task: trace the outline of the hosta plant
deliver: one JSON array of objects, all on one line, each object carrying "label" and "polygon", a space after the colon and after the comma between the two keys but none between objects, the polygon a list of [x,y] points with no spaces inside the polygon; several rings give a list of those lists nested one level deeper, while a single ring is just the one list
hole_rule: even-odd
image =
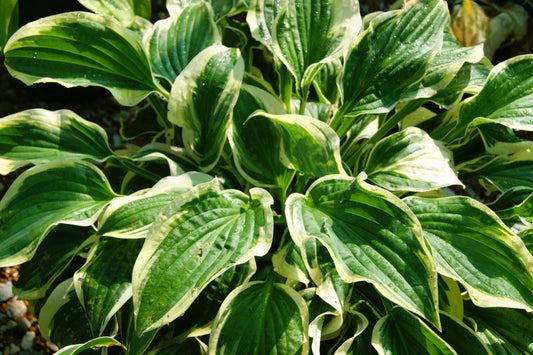
[{"label": "hosta plant", "polygon": [[[91,12],[70,12],[40,19],[18,29],[4,45],[4,63],[12,76],[29,85],[53,81],[68,87],[93,85],[107,88],[121,105],[142,107],[134,121],[122,125],[123,138],[132,140],[124,150],[111,150],[104,129],[69,110],[30,109],[0,119],[0,173],[7,174],[25,167],[0,202],[0,266],[21,265],[21,279],[15,284],[18,297],[31,300],[43,334],[67,355],[90,349],[129,354],[524,354],[533,352],[533,208],[533,143],[526,138],[533,127],[533,55],[517,56],[493,66],[484,56],[481,46],[463,48],[452,35],[447,2],[440,0],[407,1],[402,9],[360,16],[358,0],[330,0],[166,1],[169,17],[151,24],[149,0],[80,0]],[[150,144],[135,146],[138,136],[150,139]],[[486,195],[499,197],[489,204]],[[462,191],[483,190],[479,195]]]}]

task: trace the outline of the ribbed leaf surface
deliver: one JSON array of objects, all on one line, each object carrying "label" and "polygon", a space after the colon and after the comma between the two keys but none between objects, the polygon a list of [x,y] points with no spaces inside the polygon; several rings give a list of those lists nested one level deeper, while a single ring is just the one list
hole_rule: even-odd
[{"label": "ribbed leaf surface", "polygon": [[301,354],[307,354],[309,345],[308,346],[307,330],[309,319],[308,310],[303,298],[293,289],[283,284],[275,284],[267,280],[266,282],[251,282],[237,288],[226,298],[214,322],[209,344],[209,354]]},{"label": "ribbed leaf surface", "polygon": [[216,21],[226,16],[233,8],[235,4],[235,0],[172,0],[166,0],[166,6],[171,16],[175,15],[184,9],[188,5],[197,3],[206,2],[210,4],[213,9],[215,15]]},{"label": "ribbed leaf surface", "polygon": [[102,162],[114,154],[108,144],[106,132],[99,126],[82,118],[70,110],[49,111],[41,109],[30,109],[0,119],[0,174],[4,175],[13,171],[20,167],[30,164],[40,164],[58,160],[73,159],[87,159]]},{"label": "ribbed leaf surface", "polygon": [[[357,179],[333,176],[320,179],[311,186],[306,195],[292,194],[286,202],[286,213],[290,234],[297,245],[301,247],[311,238],[316,238],[327,248],[341,277],[348,282],[366,281],[374,284],[381,294],[396,303],[423,316],[438,325],[436,298],[437,290],[436,269],[430,253],[426,248],[421,229],[415,217],[401,201],[389,192],[366,183],[361,175]],[[308,252],[303,248],[304,253]]]},{"label": "ribbed leaf surface", "polygon": [[151,9],[151,4],[150,0],[77,0],[85,7],[98,14],[102,14],[112,16],[114,17],[126,25],[131,24],[134,20],[136,15],[149,19],[150,19]]},{"label": "ribbed leaf surface", "polygon": [[153,81],[150,65],[141,42],[137,36],[123,27],[114,18],[83,12],[70,12],[43,18],[25,25],[12,36],[5,47],[5,64],[11,74],[28,85],[40,82],[56,82],[68,87],[94,85],[108,88],[120,103],[127,106],[136,104],[157,88]]},{"label": "ribbed leaf surface", "polygon": [[315,176],[321,176],[331,174],[341,174],[344,172],[340,155],[340,139],[332,129],[326,123],[310,117],[301,115],[274,115],[263,113],[257,113],[249,118],[251,125],[257,119],[262,119],[266,118],[270,120],[280,132],[281,140],[280,158],[282,163],[289,168]]},{"label": "ribbed leaf surface", "polygon": [[400,100],[405,90],[423,78],[432,60],[443,44],[443,31],[448,19],[448,11],[445,3],[439,0],[422,1],[395,16],[393,12],[388,12],[374,19],[363,36],[349,56],[346,62],[342,81],[343,89],[343,105],[340,109],[342,113],[352,116],[364,113],[377,113],[390,111]]},{"label": "ribbed leaf surface", "polygon": [[481,203],[467,197],[454,197],[438,199],[426,199],[411,197],[404,200],[420,221],[426,239],[431,246],[440,273],[457,280],[467,289],[473,302],[480,307],[506,307],[521,308],[531,311],[533,307],[533,258],[520,238],[510,231],[492,211]]},{"label": "ribbed leaf surface", "polygon": [[486,123],[498,123],[517,130],[533,131],[533,78],[531,74],[533,70],[533,55],[525,55],[512,58],[495,66],[491,72],[484,87],[478,95],[462,105],[459,115],[457,134],[463,133],[470,124],[474,126]]},{"label": "ribbed leaf surface", "polygon": [[[307,95],[307,91],[311,84],[313,79],[324,63],[330,62],[342,56],[348,51],[361,27],[361,19],[358,2],[354,0],[291,0],[281,1],[277,0],[271,1],[265,0],[262,6],[263,11],[269,7],[284,4],[275,22],[269,24],[273,35],[273,44],[274,52],[295,78],[302,95]],[[260,12],[257,16],[262,16]]]},{"label": "ribbed leaf surface", "polygon": [[200,173],[187,173],[177,177],[169,176],[160,181],[149,190],[141,194],[135,194],[131,196],[125,196],[114,199],[100,216],[98,222],[98,234],[120,238],[141,238],[145,237],[152,223],[163,208],[180,195],[188,191],[195,185],[214,179],[208,175]]},{"label": "ribbed leaf surface", "polygon": [[254,256],[263,255],[269,250],[273,231],[273,219],[271,210],[272,198],[264,189],[250,189],[251,197],[235,190],[221,190],[217,179],[211,182],[199,185],[179,197],[162,211],[152,226],[142,250],[136,262],[133,273],[133,297],[136,316],[136,328],[139,333],[159,327],[172,321],[184,313],[208,283],[236,264],[244,263]]},{"label": "ribbed leaf surface", "polygon": [[293,171],[284,166],[279,158],[281,149],[281,137],[273,122],[267,119],[258,117],[248,122],[248,118],[258,109],[272,114],[284,114],[285,111],[280,101],[273,95],[265,90],[249,85],[243,84],[241,89],[238,100],[235,106],[231,128],[229,132],[229,139],[237,168],[247,179],[256,185],[264,187],[279,186],[283,187],[288,185],[293,175]]},{"label": "ribbed leaf surface", "polygon": [[104,175],[95,166],[82,162],[55,162],[48,164],[37,166],[21,174],[11,186],[0,203],[0,258],[0,266],[8,266],[17,265],[30,259],[34,254],[38,246],[53,226],[62,223],[81,225],[89,225],[93,223],[100,209],[116,196],[111,189]]},{"label": "ribbed leaf surface", "polygon": [[183,128],[183,140],[185,148],[190,155],[196,159],[201,169],[205,171],[209,170],[216,164],[224,146],[232,112],[237,100],[244,71],[244,64],[238,49],[217,45],[207,48],[198,54],[179,75],[173,84],[170,96],[168,120]]},{"label": "ribbed leaf surface", "polygon": [[74,274],[74,285],[79,298],[84,308],[91,327],[92,333],[96,335],[102,335],[108,322],[118,309],[122,307],[131,296],[131,276],[134,263],[142,246],[143,240],[129,240],[110,238],[100,238],[97,245],[91,252],[85,265]]},{"label": "ribbed leaf surface", "polygon": [[206,3],[202,3],[186,6],[183,10],[168,18],[158,21],[144,37],[144,42],[148,52],[154,73],[165,77],[172,84],[175,79],[192,59],[200,52],[211,45],[220,44],[220,37],[213,16],[210,6]]},{"label": "ribbed leaf surface", "polygon": [[415,127],[411,127],[385,138],[374,147],[368,158],[368,162],[364,170],[368,175],[369,180],[378,185],[392,191],[428,191],[451,185],[463,185],[450,166],[452,155],[444,146],[439,144],[423,131]]},{"label": "ribbed leaf surface", "polygon": [[372,335],[372,343],[374,347],[380,355],[391,354],[397,355],[428,354],[456,355],[456,353],[449,345],[424,323],[414,315],[399,307],[394,307],[388,315],[380,319],[374,327]]}]

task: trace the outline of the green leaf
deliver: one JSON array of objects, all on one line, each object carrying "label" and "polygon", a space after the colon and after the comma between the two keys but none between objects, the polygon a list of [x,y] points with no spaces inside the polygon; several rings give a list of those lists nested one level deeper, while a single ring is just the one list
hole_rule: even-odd
[{"label": "green leaf", "polygon": [[389,314],[378,321],[373,330],[372,337],[372,343],[374,347],[380,355],[389,354],[399,355],[424,354],[446,354],[453,355],[457,353],[449,345],[432,330],[418,318],[400,307],[396,307],[391,310]]},{"label": "green leaf", "polygon": [[273,218],[270,206],[273,202],[272,198],[265,190],[254,188],[250,190],[251,197],[236,190],[221,190],[218,180],[194,186],[190,192],[181,195],[163,210],[154,223],[148,235],[144,246],[136,262],[133,272],[133,297],[136,316],[136,330],[140,333],[157,328],[169,323],[185,312],[206,285],[229,268],[247,261],[254,256],[264,255],[270,248],[273,231]]},{"label": "green leaf", "polygon": [[92,229],[66,225],[59,225],[53,229],[40,245],[32,259],[22,264],[20,270],[20,278],[14,283],[15,288],[14,291],[20,299],[38,299],[44,297],[47,291],[58,277],[68,268],[74,258],[86,245],[92,241],[91,235]]},{"label": "green leaf", "polygon": [[230,13],[233,9],[235,4],[235,0],[171,0],[167,0],[166,5],[167,9],[171,16],[175,15],[181,11],[186,7],[191,4],[199,3],[204,2],[209,3],[213,9],[214,14],[217,21],[221,19]]},{"label": "green leaf", "polygon": [[[430,98],[430,100],[447,109],[451,108],[460,101],[465,93],[476,95],[481,91],[493,66],[486,58],[477,63],[473,63],[465,62],[449,84],[435,95]],[[453,127],[452,125],[445,133],[447,134]]]},{"label": "green leaf", "polygon": [[114,154],[108,144],[106,132],[99,126],[82,118],[70,110],[49,111],[41,109],[30,109],[0,119],[0,174],[5,175],[21,167],[31,164],[41,164],[56,161],[63,161],[67,159],[87,159],[102,162]]},{"label": "green leaf", "polygon": [[150,0],[78,0],[81,4],[93,12],[99,14],[112,16],[118,20],[126,26],[130,25],[135,19],[135,15],[141,16],[149,20],[151,13],[151,5]]},{"label": "green leaf", "polygon": [[531,140],[519,138],[512,129],[506,126],[497,124],[487,123],[477,127],[483,140],[486,151],[491,154],[498,155],[508,155],[533,149],[533,143]]},{"label": "green leaf", "polygon": [[340,89],[338,77],[342,71],[342,64],[340,60],[335,60],[324,64],[313,80],[314,87],[321,102],[333,104],[333,103],[337,103],[340,98]]},{"label": "green leaf", "polygon": [[114,18],[83,12],[71,12],[43,18],[25,25],[12,36],[5,47],[5,65],[11,74],[28,85],[44,82],[56,82],[67,87],[92,85],[104,87],[111,92],[120,104],[128,106],[136,105],[150,93],[158,90],[153,80],[151,69],[140,39],[134,34],[119,24]]},{"label": "green leaf", "polygon": [[479,45],[470,47],[463,47],[455,38],[451,31],[448,27],[444,27],[444,31],[443,44],[441,50],[437,52],[422,80],[409,88],[407,92],[403,94],[403,98],[406,100],[422,97],[430,97],[439,92],[450,84],[465,62],[479,62],[484,56],[483,45]]},{"label": "green leaf", "polygon": [[18,0],[3,0],[0,4],[0,56],[2,55],[2,51],[7,41],[12,34],[18,27]]},{"label": "green leaf", "polygon": [[274,114],[281,114],[285,113],[283,106],[277,97],[265,90],[247,84],[243,84],[234,110],[232,123],[229,133],[229,141],[231,145],[235,164],[238,170],[245,178],[256,186],[267,187],[279,186],[283,188],[289,184],[294,173],[284,166],[279,157],[281,149],[281,139],[278,131],[272,120],[259,118],[254,119],[252,124],[248,119],[255,111],[259,110]]},{"label": "green leaf", "polygon": [[506,355],[510,354],[515,355],[529,354],[533,352],[533,334],[531,330],[533,326],[533,315],[524,311],[504,308],[484,308],[474,307],[470,302],[467,306],[467,315],[473,319],[477,327],[476,332],[477,336],[482,339],[485,344],[487,344],[492,352],[497,355]]},{"label": "green leaf", "polygon": [[164,19],[156,22],[154,26],[148,31],[144,38],[144,43],[149,55],[154,73],[163,76],[172,84],[176,78],[192,59],[204,49],[212,45],[221,43],[220,36],[214,20],[211,8],[207,3],[202,2],[193,5],[187,6],[169,18]]},{"label": "green leaf", "polygon": [[268,281],[264,282],[251,282],[237,288],[225,299],[214,322],[209,344],[209,354],[269,354],[273,353],[284,354],[307,354],[309,347],[307,333],[309,318],[307,307],[302,297],[292,288],[285,285]]},{"label": "green leaf", "polygon": [[348,57],[344,69],[344,74],[342,79],[343,95],[343,104],[338,114],[341,119],[344,115],[355,116],[365,113],[387,113],[401,100],[405,91],[423,78],[433,58],[442,47],[443,39],[443,31],[448,19],[448,11],[444,1],[437,0],[420,2],[397,15],[393,12],[388,12],[376,17]]},{"label": "green leaf", "polygon": [[98,234],[118,238],[144,238],[148,232],[150,226],[162,209],[180,195],[188,191],[195,185],[209,181],[214,178],[206,174],[191,172],[176,177],[170,176],[163,179],[147,191],[129,196],[119,197],[113,200],[99,217],[98,224]]},{"label": "green leaf", "polygon": [[291,242],[286,244],[285,246],[272,255],[272,262],[274,271],[287,278],[293,280],[298,281],[304,284],[309,284],[310,282],[302,256],[295,244]]},{"label": "green leaf", "polygon": [[159,331],[158,329],[138,335],[134,328],[135,327],[135,323],[132,298],[131,298],[118,310],[117,316],[119,323],[119,327],[122,337],[121,336],[122,341],[126,347],[128,355],[143,355],[147,353],[146,351]]},{"label": "green leaf", "polygon": [[110,238],[100,238],[97,244],[90,252],[85,265],[74,274],[74,284],[78,297],[84,308],[93,334],[102,335],[108,322],[118,309],[122,307],[131,296],[131,276],[134,263],[142,245],[143,240],[129,240]]},{"label": "green leaf", "polygon": [[464,312],[463,297],[457,281],[442,275],[439,275],[438,283],[439,299],[439,309],[449,315],[458,319],[462,320],[464,316]]},{"label": "green leaf", "polygon": [[282,162],[286,167],[315,176],[321,176],[331,174],[341,174],[344,172],[340,155],[340,142],[339,138],[333,130],[326,123],[310,117],[301,115],[274,115],[259,112],[251,116],[249,120],[251,124],[258,118],[262,119],[266,118],[273,122],[280,132],[281,138],[281,145],[280,158]]},{"label": "green leaf", "polygon": [[[361,27],[361,20],[358,1],[352,0],[304,0],[272,1],[264,0],[259,2],[264,4],[256,5],[264,9],[272,6],[283,6],[273,22],[269,24],[271,28],[274,53],[287,68],[296,80],[297,88],[301,97],[305,99],[314,78],[324,63],[330,62],[344,55],[351,47],[355,38]],[[260,13],[255,16],[263,17]]]},{"label": "green leaf", "polygon": [[92,339],[82,344],[76,344],[67,346],[54,353],[60,355],[72,355],[79,354],[83,351],[91,349],[92,350],[103,347],[108,348],[114,346],[119,346],[123,348],[125,347],[119,342],[111,337],[101,337]]},{"label": "green leaf", "polygon": [[182,135],[185,149],[199,164],[200,169],[208,171],[216,164],[224,146],[232,112],[237,100],[244,71],[244,63],[238,49],[215,45],[205,49],[196,56],[179,75],[173,84],[170,97],[168,119],[172,122],[183,128]]},{"label": "green leaf", "polygon": [[376,144],[370,153],[367,164],[364,170],[368,175],[368,179],[377,185],[392,191],[429,191],[452,185],[463,185],[457,177],[451,166],[452,154],[441,144],[433,139],[426,133],[420,129],[411,127],[394,134],[390,135]]},{"label": "green leaf", "polygon": [[0,242],[3,246],[0,250],[0,266],[8,266],[17,265],[31,259],[35,253],[38,246],[55,225],[63,223],[85,226],[90,225],[95,221],[100,210],[111,200],[116,196],[110,187],[105,176],[94,166],[84,162],[56,162],[38,166],[28,170],[21,174],[8,190],[0,203]]},{"label": "green leaf", "polygon": [[458,196],[438,199],[428,199],[413,197],[406,198],[404,201],[414,213],[420,222],[427,242],[431,245],[439,273],[459,281],[468,291],[473,302],[480,307],[504,307],[521,308],[531,311],[533,307],[533,258],[520,238],[510,231],[496,215],[485,205],[470,198]]},{"label": "green leaf", "polygon": [[459,121],[455,130],[450,133],[452,137],[462,137],[467,128],[489,123],[498,123],[517,130],[533,131],[533,87],[533,79],[530,74],[533,70],[533,55],[524,55],[511,58],[495,66],[490,73],[486,83],[480,93],[462,105],[459,115]]},{"label": "green leaf", "polygon": [[482,165],[477,160],[460,168],[460,177],[463,181],[468,179],[483,178],[495,185],[498,190],[504,192],[515,187],[533,187],[533,155],[529,151],[524,151],[508,156],[498,156]]},{"label": "green leaf", "polygon": [[173,334],[179,334],[176,338],[177,341],[182,341],[184,337],[195,337],[210,333],[212,327],[212,323],[218,312],[222,303],[229,293],[239,286],[249,281],[250,277],[257,271],[257,267],[254,257],[246,263],[238,265],[227,270],[221,275],[209,283],[206,287],[188,308],[178,321],[172,323]]},{"label": "green leaf", "polygon": [[44,338],[60,347],[66,346],[75,343],[88,341],[93,338],[90,329],[89,323],[85,315],[83,308],[78,299],[74,288],[72,277],[59,284],[49,295],[38,316],[39,320],[39,328]]},{"label": "green leaf", "polygon": [[476,334],[473,330],[456,318],[448,314],[441,312],[440,317],[442,325],[442,332],[440,335],[444,341],[445,341],[454,349],[457,354],[467,354],[492,355],[492,353],[489,349],[486,343],[483,342]]},{"label": "green leaf", "polygon": [[[317,180],[311,186],[306,195],[292,194],[286,202],[286,217],[291,236],[297,245],[301,247],[311,238],[316,238],[327,248],[341,277],[347,282],[367,281],[373,284],[384,297],[420,315],[438,325],[436,268],[423,238],[421,229],[416,218],[403,202],[389,192],[364,182],[364,176],[360,176],[356,179],[347,177],[331,176]],[[308,253],[304,247],[303,252]]]}]

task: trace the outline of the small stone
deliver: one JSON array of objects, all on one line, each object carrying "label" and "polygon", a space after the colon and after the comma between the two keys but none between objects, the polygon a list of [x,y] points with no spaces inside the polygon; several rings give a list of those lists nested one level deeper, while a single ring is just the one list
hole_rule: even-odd
[{"label": "small stone", "polygon": [[58,346],[57,346],[54,344],[48,343],[47,346],[51,351],[56,352],[59,350]]},{"label": "small stone", "polygon": [[22,301],[20,301],[15,298],[14,298],[9,301],[8,300],[6,312],[9,317],[13,319],[17,319],[25,315],[27,311],[27,307],[25,303]]},{"label": "small stone", "polygon": [[12,282],[10,281],[8,281],[4,283],[0,283],[0,301],[3,302],[9,300],[12,296],[13,298],[12,286]]},{"label": "small stone", "polygon": [[18,324],[18,328],[22,330],[22,331],[26,331],[29,330],[32,324],[31,323],[26,317],[22,317],[24,318],[21,318]]},{"label": "small stone", "polygon": [[29,332],[26,332],[21,341],[21,348],[27,350],[32,349],[35,336],[35,332],[31,331],[27,331]]},{"label": "small stone", "polygon": [[10,343],[10,353],[13,354],[19,353],[21,350],[21,348],[16,345],[12,343],[11,345]]},{"label": "small stone", "polygon": [[3,334],[8,332],[16,328],[17,327],[17,323],[13,320],[9,320],[7,323],[7,324],[0,326],[0,334]]}]

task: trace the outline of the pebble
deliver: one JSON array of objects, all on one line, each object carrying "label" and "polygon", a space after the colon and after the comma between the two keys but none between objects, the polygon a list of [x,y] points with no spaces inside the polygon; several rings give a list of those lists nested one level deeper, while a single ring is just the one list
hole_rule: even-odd
[{"label": "pebble", "polygon": [[21,344],[22,349],[27,350],[32,349],[33,345],[33,342],[35,338],[35,332],[33,331],[30,331],[26,332],[22,339]]},{"label": "pebble", "polygon": [[21,318],[18,324],[18,328],[23,331],[25,331],[29,330],[31,326],[31,322],[25,317]]},{"label": "pebble", "polygon": [[11,345],[10,343],[10,352],[11,354],[15,354],[21,351],[21,348],[16,345],[12,343]]},{"label": "pebble", "polygon": [[2,325],[0,327],[0,333],[6,333],[16,328],[18,323],[13,320],[10,320],[6,323],[8,324]]},{"label": "pebble", "polygon": [[7,305],[6,312],[9,317],[13,319],[17,319],[25,315],[27,311],[27,307],[25,303],[22,301],[20,301],[15,298],[14,298],[9,301],[8,301]]},{"label": "pebble", "polygon": [[3,302],[9,300],[10,298],[14,296],[12,290],[12,282],[10,281],[8,281],[4,283],[0,283],[0,301]]}]

